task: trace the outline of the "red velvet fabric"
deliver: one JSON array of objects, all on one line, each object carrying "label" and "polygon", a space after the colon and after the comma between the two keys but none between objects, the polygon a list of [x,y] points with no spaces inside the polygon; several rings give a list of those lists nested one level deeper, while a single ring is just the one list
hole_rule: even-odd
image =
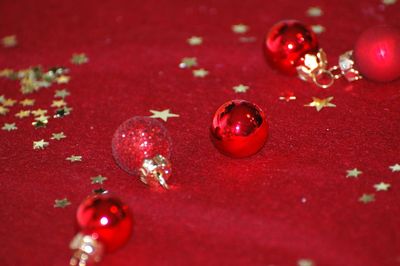
[{"label": "red velvet fabric", "polygon": [[[96,186],[90,184],[90,177],[101,174],[108,177],[104,187],[116,194],[131,206],[135,220],[133,237],[124,248],[103,258],[103,265],[297,265],[298,259],[307,258],[322,266],[390,266],[400,264],[399,173],[390,172],[389,166],[400,162],[399,146],[400,140],[400,80],[382,85],[364,80],[351,84],[339,80],[331,89],[323,90],[294,78],[278,74],[266,65],[261,48],[263,37],[269,27],[281,19],[294,18],[309,24],[322,24],[327,30],[318,37],[332,64],[342,52],[352,48],[358,35],[367,27],[384,22],[399,26],[399,3],[384,6],[378,0],[358,1],[295,1],[235,0],[169,1],[165,0],[131,1],[57,1],[53,0],[25,1],[2,0],[0,4],[0,37],[16,33],[19,43],[15,48],[0,48],[0,68],[20,69],[40,64],[45,67],[64,65],[71,69],[71,81],[65,85],[57,85],[27,97],[37,99],[34,108],[49,109],[55,89],[68,88],[72,95],[65,99],[74,109],[69,117],[50,121],[46,128],[34,130],[31,125],[32,117],[20,120],[13,115],[22,108],[14,106],[8,115],[0,117],[0,123],[17,122],[18,130],[10,132],[0,130],[0,172],[1,192],[0,265],[67,265],[70,254],[68,244],[74,234],[74,216],[78,205]],[[150,191],[137,178],[122,171],[114,162],[111,153],[111,137],[118,125],[134,115],[151,115],[150,110],[168,109],[181,117],[169,119],[166,124],[173,141],[171,190],[167,192]],[[209,137],[209,128],[214,111],[225,101],[240,97],[255,102],[266,111],[270,126],[269,140],[263,150],[249,159],[233,159],[223,156],[213,147]],[[205,79],[194,78],[191,71],[178,68],[179,61],[186,56],[196,56],[200,66],[211,72]],[[367,204],[357,202],[362,193],[374,193],[373,185],[382,181],[393,184],[389,192],[375,192],[377,201]],[[25,98],[18,90],[18,82],[0,79],[0,94],[19,100]],[[59,142],[53,141],[45,150],[32,150],[32,141],[50,138],[52,133],[62,131],[68,136]],[[319,112],[305,105],[315,97],[323,98],[333,95],[336,108],[326,108]],[[230,28],[239,22],[251,26],[246,36],[257,38],[255,42],[241,43]],[[90,60],[88,64],[77,66],[68,62],[74,52],[85,52]],[[309,18],[305,12],[311,6],[320,6],[325,13],[320,18]],[[53,208],[54,199],[66,197],[73,203],[65,209]],[[287,103],[277,99],[286,90],[293,91],[298,99]],[[189,46],[185,40],[193,35],[201,36],[205,39],[201,46]],[[356,167],[364,172],[358,179],[346,179],[346,170]],[[244,94],[235,94],[231,87],[242,83],[252,88]],[[64,159],[73,154],[83,156],[83,161],[72,164]]]}]

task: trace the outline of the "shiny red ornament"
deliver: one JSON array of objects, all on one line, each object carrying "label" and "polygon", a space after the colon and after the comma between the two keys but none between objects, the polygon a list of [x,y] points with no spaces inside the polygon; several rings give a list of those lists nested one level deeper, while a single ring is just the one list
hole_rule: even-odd
[{"label": "shiny red ornament", "polygon": [[296,67],[303,63],[305,54],[316,54],[319,48],[317,38],[314,32],[299,21],[293,20],[285,20],[274,24],[266,36],[264,44],[264,50],[266,58],[271,67],[275,68],[283,73],[293,75],[297,73]]},{"label": "shiny red ornament", "polygon": [[400,30],[394,27],[386,25],[379,26],[376,26],[368,29],[361,34],[356,43],[354,50],[354,59],[357,70],[368,79],[375,81],[384,82],[392,81],[400,77]]},{"label": "shiny red ornament", "polygon": [[217,149],[222,153],[229,156],[238,158],[253,155],[261,149],[266,141],[268,134],[268,126],[264,112],[256,104],[243,100],[232,100],[220,106],[214,115],[210,131],[211,131],[211,139]]},{"label": "shiny red ornament", "polygon": [[171,165],[169,161],[171,150],[171,142],[169,134],[161,122],[153,118],[136,116],[126,121],[120,125],[114,134],[112,141],[112,153],[117,164],[124,170],[130,174],[136,175],[140,175],[142,181],[149,185],[160,185],[168,189],[167,180],[171,174]]}]

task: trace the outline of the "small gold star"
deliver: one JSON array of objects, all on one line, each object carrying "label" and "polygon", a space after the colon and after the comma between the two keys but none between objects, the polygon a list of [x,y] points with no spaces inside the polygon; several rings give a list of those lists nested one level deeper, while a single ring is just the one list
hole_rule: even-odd
[{"label": "small gold star", "polygon": [[332,103],[330,103],[331,99],[332,101],[334,97],[330,97],[323,99],[318,98],[314,97],[312,97],[313,101],[311,103],[304,105],[307,107],[315,107],[318,112],[322,110],[325,107],[336,107],[336,105]]},{"label": "small gold star", "polygon": [[66,105],[66,102],[62,99],[60,100],[53,100],[51,107],[61,108],[61,107]]},{"label": "small gold star", "polygon": [[85,53],[75,53],[72,55],[71,62],[73,64],[79,65],[87,63],[89,60]]},{"label": "small gold star", "polygon": [[189,45],[194,46],[201,45],[203,41],[202,37],[197,36],[193,36],[189,38],[188,37],[187,41]]},{"label": "small gold star", "polygon": [[35,102],[35,100],[33,99],[24,99],[24,100],[19,102],[21,105],[25,107],[26,106],[33,106]]},{"label": "small gold star", "polygon": [[32,124],[35,128],[39,128],[46,127],[46,126],[48,122],[47,120],[40,120],[32,122]]},{"label": "small gold star", "polygon": [[151,114],[152,113],[154,114],[149,117],[154,118],[159,118],[166,122],[167,122],[168,118],[176,117],[180,117],[179,116],[178,114],[170,113],[170,109],[166,109],[162,111],[150,110]]},{"label": "small gold star", "polygon": [[236,93],[245,93],[249,88],[250,87],[242,84],[239,85],[235,86],[234,85],[233,89],[235,92]]},{"label": "small gold star", "polygon": [[194,77],[201,78],[203,78],[208,75],[209,72],[206,70],[202,68],[201,69],[193,70],[192,72]]},{"label": "small gold star", "polygon": [[33,141],[33,149],[43,149],[49,145],[49,143],[45,141],[44,140],[44,139],[39,140],[41,141]]},{"label": "small gold star", "polygon": [[359,199],[359,201],[365,204],[375,201],[375,195],[373,194],[368,194],[364,193]]},{"label": "small gold star", "polygon": [[308,16],[313,17],[318,17],[323,15],[323,12],[321,8],[319,7],[311,7],[306,11],[308,12],[306,12]]},{"label": "small gold star", "polygon": [[9,111],[9,109],[3,106],[0,106],[0,115],[6,115]]},{"label": "small gold star", "polygon": [[247,25],[243,24],[235,24],[237,25],[232,25],[231,29],[232,29],[233,32],[238,34],[242,34],[247,32],[249,28]]},{"label": "small gold star", "polygon": [[52,133],[52,135],[51,139],[56,140],[60,140],[67,137],[66,136],[63,132],[59,132],[61,133]]},{"label": "small gold star", "polygon": [[17,41],[16,35],[8,35],[10,36],[6,36],[2,38],[2,43],[5,48],[15,47],[16,46],[18,42]]},{"label": "small gold star", "polygon": [[39,109],[31,111],[31,113],[35,116],[41,116],[46,114],[47,112],[47,110],[44,110],[39,108]]},{"label": "small gold star", "polygon": [[374,185],[374,187],[376,190],[377,191],[386,191],[392,186],[389,184],[384,182],[380,182],[380,183]]},{"label": "small gold star", "polygon": [[382,3],[385,5],[392,5],[396,3],[398,1],[396,0],[382,0]]},{"label": "small gold star", "polygon": [[19,112],[15,114],[15,116],[21,119],[25,117],[29,117],[31,111],[29,110],[20,110]]},{"label": "small gold star", "polygon": [[71,204],[71,202],[66,198],[62,199],[56,199],[55,201],[54,208],[64,208]]},{"label": "small gold star", "polygon": [[56,90],[55,93],[54,97],[57,98],[64,98],[70,95],[70,93],[65,89],[61,89],[63,90]]},{"label": "small gold star", "polygon": [[91,177],[91,183],[94,184],[103,184],[103,182],[107,180],[107,177],[101,176],[103,175],[97,175],[99,176]]},{"label": "small gold star", "polygon": [[314,266],[314,262],[312,260],[308,259],[300,259],[300,261],[299,259],[297,263],[298,265],[299,266]]},{"label": "small gold star", "polygon": [[58,84],[65,84],[69,82],[70,81],[70,77],[65,75],[62,75],[56,78],[57,85]]},{"label": "small gold star", "polygon": [[392,172],[400,172],[400,164],[397,163],[391,166],[388,167],[390,168]]},{"label": "small gold star", "polygon": [[347,174],[346,176],[347,178],[352,177],[357,178],[361,173],[362,175],[362,171],[361,171],[356,168],[350,170],[346,170]]},{"label": "small gold star", "polygon": [[[5,95],[0,95],[0,103],[2,103],[6,100],[4,96]],[[1,74],[0,76],[1,78]]]},{"label": "small gold star", "polygon": [[16,123],[5,123],[3,127],[2,126],[2,130],[9,131],[17,130],[17,128],[15,124]]},{"label": "small gold star", "polygon": [[71,163],[74,162],[78,162],[82,161],[82,156],[72,155],[71,156],[66,158],[66,160],[70,161]]},{"label": "small gold star", "polygon": [[7,69],[4,69],[0,70],[0,77],[4,77],[9,78],[16,73],[11,69],[5,68]]},{"label": "small gold star", "polygon": [[14,106],[14,105],[16,102],[17,101],[10,98],[8,99],[6,99],[3,103],[3,105],[9,107]]},{"label": "small gold star", "polygon": [[324,32],[325,32],[325,27],[321,25],[317,24],[318,25],[312,25],[311,27],[312,31],[316,33],[316,34],[320,34]]},{"label": "small gold star", "polygon": [[181,63],[179,65],[180,68],[190,68],[194,66],[197,66],[197,58],[195,57],[184,57],[183,59],[182,57]]}]

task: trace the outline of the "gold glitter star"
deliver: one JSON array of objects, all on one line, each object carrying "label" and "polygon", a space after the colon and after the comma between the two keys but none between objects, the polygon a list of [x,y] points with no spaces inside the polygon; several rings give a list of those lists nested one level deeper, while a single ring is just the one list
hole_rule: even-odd
[{"label": "gold glitter star", "polygon": [[46,114],[47,112],[47,110],[44,110],[39,108],[39,109],[31,111],[31,113],[35,116],[41,116]]},{"label": "gold glitter star", "polygon": [[377,191],[386,191],[392,186],[389,184],[384,182],[380,182],[380,183],[374,185],[374,187],[376,190]]},{"label": "gold glitter star", "polygon": [[324,32],[325,32],[325,27],[321,25],[317,24],[318,25],[312,25],[311,27],[312,31],[316,33],[316,34],[320,34]]},{"label": "gold glitter star", "polygon": [[59,132],[61,133],[52,133],[52,135],[51,139],[56,140],[60,140],[67,137],[66,136],[63,132]]},{"label": "gold glitter star", "polygon": [[396,0],[382,0],[382,3],[385,5],[392,5],[396,3],[398,1]]},{"label": "gold glitter star", "polygon": [[311,7],[306,11],[308,12],[306,12],[308,16],[313,17],[318,17],[323,15],[323,12],[321,8],[319,7]]},{"label": "gold glitter star", "polygon": [[69,82],[70,81],[70,77],[65,75],[62,75],[60,76],[55,79],[58,85],[59,84],[65,84]]},{"label": "gold glitter star", "polygon": [[245,93],[249,88],[250,87],[242,84],[235,86],[232,88],[235,92],[236,93]]},{"label": "gold glitter star", "polygon": [[294,100],[296,100],[296,97],[293,92],[287,91],[285,92],[279,97],[279,101],[280,100],[288,102]]},{"label": "gold glitter star", "polygon": [[71,156],[66,158],[66,160],[70,161],[71,163],[74,162],[78,162],[82,161],[82,156],[75,155],[71,155]]},{"label": "gold glitter star", "polygon": [[314,266],[314,262],[312,260],[308,259],[300,259],[299,261],[298,259],[297,265],[300,266]]},{"label": "gold glitter star", "polygon": [[375,201],[375,195],[373,194],[368,194],[364,193],[359,199],[359,201],[365,204]]},{"label": "gold glitter star", "polygon": [[17,128],[15,124],[16,123],[5,123],[3,127],[2,126],[2,130],[9,131],[17,130]]},{"label": "gold glitter star", "polygon": [[16,102],[17,101],[10,98],[8,99],[6,99],[3,103],[3,105],[9,107],[14,106],[14,105]]},{"label": "gold glitter star", "polygon": [[9,111],[9,109],[3,106],[0,106],[0,115],[6,115]]},{"label": "gold glitter star", "polygon": [[233,24],[231,28],[233,32],[238,34],[242,34],[247,32],[249,28],[247,25],[243,24],[235,24],[234,26]]},{"label": "gold glitter star", "polygon": [[46,127],[46,126],[48,122],[47,120],[38,120],[40,121],[36,121],[32,122],[32,124],[36,129],[39,128]]},{"label": "gold glitter star", "polygon": [[397,163],[391,166],[388,167],[390,168],[392,172],[400,172],[400,164]]},{"label": "gold glitter star", "polygon": [[21,105],[25,107],[26,106],[33,106],[35,102],[35,100],[33,99],[27,99],[27,98],[19,102]]},{"label": "gold glitter star", "polygon": [[206,70],[202,68],[201,69],[193,70],[192,72],[194,77],[201,78],[203,78],[208,75],[209,72]]},{"label": "gold glitter star", "polygon": [[56,90],[55,93],[54,97],[57,98],[64,98],[70,95],[70,93],[65,89],[61,89],[63,90]]},{"label": "gold glitter star", "polygon": [[197,36],[193,36],[189,38],[188,37],[187,41],[189,45],[194,46],[201,45],[203,41],[202,37]]},{"label": "gold glitter star", "polygon": [[103,175],[99,175],[97,176],[89,178],[91,179],[91,184],[103,184],[103,182],[107,180],[107,177],[101,176]]},{"label": "gold glitter star", "polygon": [[71,202],[66,198],[62,199],[56,199],[55,201],[54,208],[64,208],[71,204]]},{"label": "gold glitter star", "polygon": [[15,114],[15,116],[21,119],[25,117],[29,117],[30,113],[30,110],[20,110],[19,112]]},{"label": "gold glitter star", "polygon": [[11,69],[5,68],[7,69],[4,69],[0,70],[0,77],[4,77],[9,78],[16,73]]},{"label": "gold glitter star", "polygon": [[17,41],[16,35],[8,35],[10,36],[6,36],[2,38],[2,43],[5,48],[15,47],[16,46],[18,42]]},{"label": "gold glitter star", "polygon": [[194,66],[197,66],[197,58],[195,57],[184,57],[183,59],[182,57],[181,63],[179,65],[180,68],[190,68]]},{"label": "gold glitter star", "polygon": [[85,53],[75,53],[72,55],[71,62],[73,64],[79,65],[87,63],[89,60]]},{"label": "gold glitter star", "polygon": [[356,168],[350,170],[346,170],[347,174],[346,177],[349,178],[351,177],[356,178],[361,174],[362,174],[362,171],[361,171]]},{"label": "gold glitter star", "polygon": [[66,105],[66,102],[62,99],[60,100],[53,100],[51,107],[54,107],[59,108]]},{"label": "gold glitter star", "polygon": [[168,118],[176,117],[180,117],[179,116],[178,114],[170,113],[170,109],[166,109],[162,111],[152,110],[149,111],[152,113],[154,114],[149,117],[154,118],[159,118],[166,122],[167,122]]},{"label": "gold glitter star", "polygon": [[45,139],[42,139],[38,141],[33,141],[33,149],[43,149],[49,145],[49,143],[45,141],[43,140]]},{"label": "gold glitter star", "polygon": [[0,103],[2,103],[6,100],[4,96],[5,95],[0,95]]},{"label": "gold glitter star", "polygon": [[315,107],[318,112],[322,110],[325,107],[336,107],[336,105],[332,103],[330,103],[331,99],[332,101],[334,97],[330,97],[323,99],[318,98],[314,97],[312,97],[313,101],[311,103],[304,105],[307,107]]}]

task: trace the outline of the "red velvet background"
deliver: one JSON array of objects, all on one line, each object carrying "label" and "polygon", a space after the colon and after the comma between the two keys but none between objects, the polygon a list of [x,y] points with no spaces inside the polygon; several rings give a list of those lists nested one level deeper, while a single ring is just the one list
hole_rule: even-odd
[{"label": "red velvet background", "polygon": [[[364,80],[350,85],[342,80],[326,91],[296,79],[277,74],[265,64],[261,48],[263,36],[272,24],[282,19],[293,18],[312,24],[322,24],[327,30],[318,37],[332,63],[343,52],[351,48],[360,32],[367,27],[385,22],[399,26],[400,3],[384,7],[378,0],[359,1],[337,0],[294,1],[290,0],[274,1],[257,0],[189,1],[180,0],[118,1],[24,1],[2,0],[0,4],[0,37],[16,33],[19,43],[18,47],[0,50],[0,68],[20,69],[39,64],[45,67],[64,65],[70,68],[72,79],[66,86],[57,85],[26,97],[37,99],[34,108],[49,108],[55,88],[67,87],[72,94],[65,99],[74,110],[70,116],[57,120],[51,120],[47,128],[34,130],[30,124],[32,118],[20,120],[13,115],[23,107],[12,107],[10,114],[0,117],[0,124],[16,122],[19,130],[10,132],[0,130],[0,211],[0,265],[67,265],[70,254],[68,244],[74,234],[74,217],[77,205],[96,187],[90,184],[90,177],[100,174],[109,177],[104,186],[116,194],[131,206],[135,219],[134,235],[123,249],[104,257],[103,265],[296,265],[300,258],[310,258],[318,266],[375,266],[400,265],[400,206],[400,173],[392,173],[388,167],[400,161],[400,81],[382,85]],[[120,123],[135,115],[150,115],[149,109],[162,110],[168,108],[181,117],[169,119],[166,125],[173,139],[173,176],[169,182],[174,188],[167,192],[151,192],[135,177],[130,176],[118,168],[111,155],[111,136]],[[208,130],[213,113],[219,105],[233,98],[243,98],[255,102],[266,111],[270,124],[270,137],[264,149],[256,155],[245,159],[231,159],[218,153],[210,142]],[[211,72],[205,79],[194,78],[190,70],[179,69],[178,64],[184,56],[197,56],[200,65]],[[0,78],[0,94],[19,100],[23,99],[17,82]],[[389,192],[376,192],[376,202],[361,204],[357,199],[364,193],[374,193],[373,185],[383,180],[393,185]],[[32,150],[32,141],[50,137],[52,132],[64,131],[68,138],[58,142],[52,141],[45,150]],[[229,27],[239,22],[251,26],[247,35],[258,38],[255,42],[241,43]],[[335,108],[325,108],[320,112],[305,106],[314,97],[334,96]],[[74,52],[85,52],[90,60],[88,64],[75,66],[68,61]],[[277,100],[284,90],[293,90],[298,100],[287,103]],[[320,6],[325,13],[317,18],[307,17],[305,12],[311,6]],[[65,209],[53,208],[54,199],[66,197],[73,203]],[[365,172],[357,179],[345,179],[346,171],[355,167]],[[185,40],[193,35],[203,36],[204,42],[199,46],[189,46]],[[241,83],[252,87],[246,94],[235,94],[231,87]],[[73,154],[83,156],[83,161],[72,164],[64,159]]]}]

